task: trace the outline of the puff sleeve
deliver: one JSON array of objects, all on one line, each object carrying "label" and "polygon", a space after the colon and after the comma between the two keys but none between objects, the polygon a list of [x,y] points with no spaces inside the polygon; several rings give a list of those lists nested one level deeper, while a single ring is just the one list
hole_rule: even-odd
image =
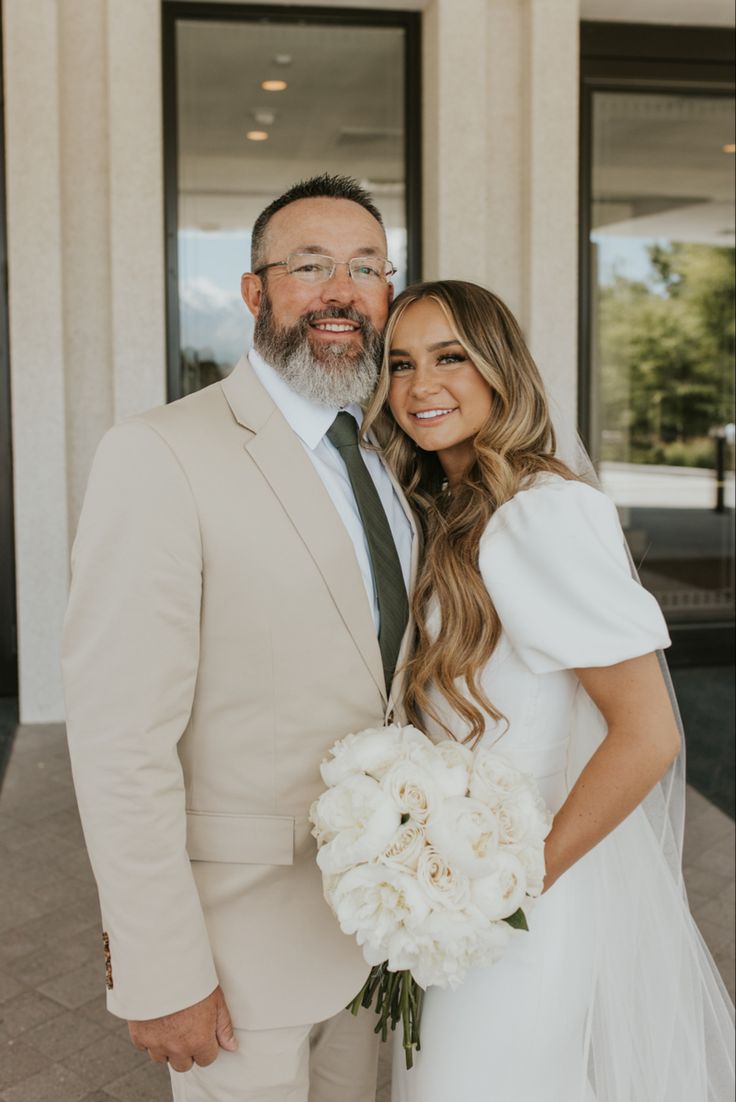
[{"label": "puff sleeve", "polygon": [[604,494],[586,484],[545,475],[530,488],[519,492],[494,513],[481,540],[478,559],[481,573],[513,649],[534,674],[574,668],[607,666],[665,647],[670,642],[665,622],[656,600],[632,576],[616,508]]}]

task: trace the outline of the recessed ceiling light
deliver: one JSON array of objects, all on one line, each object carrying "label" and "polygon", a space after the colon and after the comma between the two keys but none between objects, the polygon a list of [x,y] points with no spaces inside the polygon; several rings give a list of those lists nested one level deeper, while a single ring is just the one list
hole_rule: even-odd
[{"label": "recessed ceiling light", "polygon": [[288,86],[287,81],[276,79],[269,79],[261,82],[261,88],[266,91],[273,92],[279,92],[285,90]]},{"label": "recessed ceiling light", "polygon": [[724,153],[728,153],[732,154],[736,153],[736,143],[728,143],[723,145],[722,150]]},{"label": "recessed ceiling light", "polygon": [[272,59],[273,63],[280,66],[289,66],[292,62],[292,55],[285,53],[277,53]]},{"label": "recessed ceiling light", "polygon": [[268,140],[269,136],[268,131],[258,130],[250,130],[245,135],[248,140],[255,141],[263,141]]}]

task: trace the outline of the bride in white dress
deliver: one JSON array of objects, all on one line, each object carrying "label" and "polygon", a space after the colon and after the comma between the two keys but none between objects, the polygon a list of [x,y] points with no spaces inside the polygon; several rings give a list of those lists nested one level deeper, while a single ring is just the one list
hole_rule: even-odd
[{"label": "bride in white dress", "polygon": [[422,1051],[407,1073],[399,1045],[394,1070],[392,1102],[731,1102],[733,1096],[732,1007],[688,911],[680,876],[681,738],[658,651],[670,642],[657,602],[632,575],[614,505],[556,458],[554,434],[540,377],[511,314],[495,296],[471,284],[447,281],[409,288],[394,303],[386,335],[386,365],[364,431],[371,425],[423,523],[426,537],[424,566],[414,599],[419,641],[407,679],[406,707],[410,719],[432,736],[492,746],[537,780],[555,819],[545,847],[545,893],[528,909],[530,932],[517,932],[505,957],[490,968],[472,969],[459,989],[428,989],[422,1023]]}]

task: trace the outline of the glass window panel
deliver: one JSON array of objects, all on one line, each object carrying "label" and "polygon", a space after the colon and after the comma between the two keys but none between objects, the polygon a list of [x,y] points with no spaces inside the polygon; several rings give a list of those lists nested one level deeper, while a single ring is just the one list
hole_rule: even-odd
[{"label": "glass window panel", "polygon": [[710,95],[603,91],[594,93],[591,246],[592,295],[592,443],[604,487],[616,500],[643,583],[655,593],[672,625],[733,618],[734,549],[734,108],[732,99]]},{"label": "glass window panel", "polygon": [[[399,270],[393,281],[397,292],[405,285],[407,244],[405,189],[404,83],[404,27],[319,25],[306,23],[181,21],[176,26],[178,145],[178,258],[181,379],[183,394],[226,376],[250,342],[253,322],[239,295],[240,276],[250,268],[250,235],[255,218],[266,205],[296,181],[325,172],[352,175],[369,189],[381,210],[387,230],[389,256]],[[277,82],[277,91],[262,88],[269,81]]]}]

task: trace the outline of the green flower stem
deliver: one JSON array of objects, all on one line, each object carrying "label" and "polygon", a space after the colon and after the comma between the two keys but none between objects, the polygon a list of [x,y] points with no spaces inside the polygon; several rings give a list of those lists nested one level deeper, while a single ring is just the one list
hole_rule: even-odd
[{"label": "green flower stem", "polygon": [[403,1044],[407,1071],[413,1067],[413,1048],[414,1044],[412,1022],[411,989],[413,981],[410,972],[403,972],[401,982],[402,997],[401,1002],[403,1033]]},{"label": "green flower stem", "polygon": [[389,1028],[393,1031],[401,1020],[403,1035],[402,1045],[404,1049],[407,1069],[412,1068],[414,1050],[420,1051],[420,1026],[424,995],[424,991],[413,978],[410,971],[389,972],[385,962],[373,967],[364,985],[347,1008],[356,1016],[361,1007],[368,1009],[373,1005],[378,1018],[375,1029],[383,1041],[387,1040]]}]

